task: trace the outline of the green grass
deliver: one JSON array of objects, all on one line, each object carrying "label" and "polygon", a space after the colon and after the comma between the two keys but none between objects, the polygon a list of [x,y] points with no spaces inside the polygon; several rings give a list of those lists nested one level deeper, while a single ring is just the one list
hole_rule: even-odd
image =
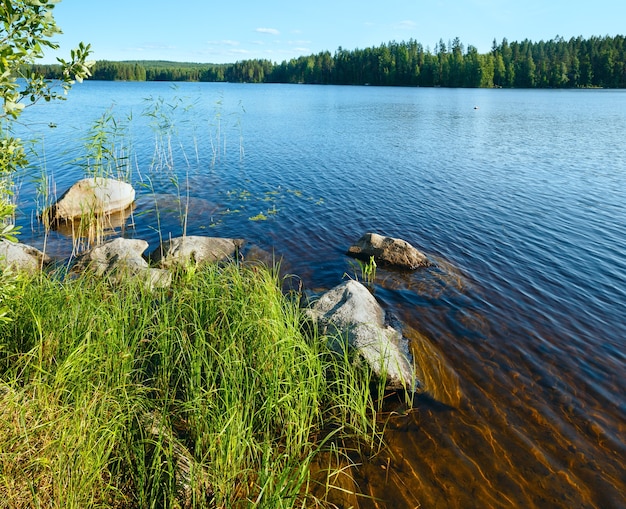
[{"label": "green grass", "polygon": [[310,467],[320,453],[355,447],[373,451],[379,443],[375,406],[368,373],[355,365],[349,355],[334,355],[313,329],[305,325],[297,294],[283,295],[276,271],[265,267],[232,265],[183,269],[175,275],[173,288],[153,293],[131,279],[116,287],[93,277],[65,279],[43,276],[19,282],[13,303],[12,322],[0,324],[0,494],[3,507],[81,508],[278,507],[328,506],[325,487],[338,472],[311,475]]}]

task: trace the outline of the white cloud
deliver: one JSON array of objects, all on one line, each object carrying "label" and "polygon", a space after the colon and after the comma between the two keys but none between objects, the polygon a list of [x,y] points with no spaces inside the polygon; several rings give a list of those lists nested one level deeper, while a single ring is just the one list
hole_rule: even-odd
[{"label": "white cloud", "polygon": [[272,35],[279,35],[280,33],[277,29],[271,28],[257,28],[255,31],[259,33],[262,33]]},{"label": "white cloud", "polygon": [[414,21],[410,20],[403,20],[396,24],[395,27],[399,29],[408,30],[416,29],[417,25]]},{"label": "white cloud", "polygon": [[207,45],[216,46],[239,46],[240,42],[239,41],[231,40],[210,40],[212,41],[207,41]]}]

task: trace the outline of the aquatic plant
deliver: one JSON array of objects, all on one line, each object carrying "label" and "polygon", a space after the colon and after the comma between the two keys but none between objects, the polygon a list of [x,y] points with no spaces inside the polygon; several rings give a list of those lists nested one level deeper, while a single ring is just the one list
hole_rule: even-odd
[{"label": "aquatic plant", "polygon": [[267,220],[267,216],[261,212],[260,212],[254,216],[249,217],[249,220],[254,221],[263,221]]},{"label": "aquatic plant", "polygon": [[[377,265],[374,256],[370,256],[369,260],[366,262],[359,259],[351,260],[349,265],[352,269],[355,280],[359,281],[359,274],[360,276],[360,280],[366,285],[371,287],[374,283],[376,278],[376,271]],[[344,275],[350,277],[346,272]]]}]

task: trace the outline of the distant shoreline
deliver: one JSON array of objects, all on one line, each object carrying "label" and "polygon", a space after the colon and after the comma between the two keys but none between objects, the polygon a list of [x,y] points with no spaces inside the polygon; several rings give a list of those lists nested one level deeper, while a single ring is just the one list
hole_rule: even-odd
[{"label": "distant shoreline", "polygon": [[[318,84],[470,88],[626,88],[626,36],[584,38],[580,37],[534,42],[527,40],[520,42],[494,41],[491,52],[482,54],[472,45],[465,45],[457,38],[446,44],[441,40],[432,51],[412,39],[407,42],[392,42],[365,49],[346,50],[339,47],[333,55],[328,51],[278,63],[263,59],[247,60],[226,64],[139,60],[117,61],[98,60],[92,70],[92,80],[115,81],[154,81]],[[60,66],[56,64],[34,65],[48,79],[59,78]]]}]

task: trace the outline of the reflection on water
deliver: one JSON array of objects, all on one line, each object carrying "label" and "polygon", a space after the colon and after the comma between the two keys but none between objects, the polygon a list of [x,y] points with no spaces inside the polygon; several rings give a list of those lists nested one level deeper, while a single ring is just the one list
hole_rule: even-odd
[{"label": "reflection on water", "polygon": [[120,235],[128,226],[128,222],[132,215],[135,204],[134,204],[124,210],[111,212],[106,214],[89,214],[81,218],[55,221],[50,227],[65,237],[71,238],[77,242],[84,242],[87,246],[100,243],[110,237]]},{"label": "reflection on water", "polygon": [[[171,146],[181,145],[187,155],[172,159],[167,173],[151,174],[154,135],[143,125],[135,126],[137,204],[125,235],[144,238],[153,246],[162,238],[183,233],[247,239],[249,255],[264,259],[282,259],[282,270],[307,289],[317,291],[335,286],[351,268],[344,251],[367,230],[402,238],[426,252],[435,262],[434,267],[409,273],[378,268],[374,293],[380,302],[403,321],[425,389],[411,410],[390,398],[383,419],[388,447],[372,458],[356,458],[357,466],[344,465],[333,494],[338,507],[459,508],[617,508],[626,506],[626,404],[623,387],[626,371],[624,303],[626,299],[626,161],[622,138],[626,128],[626,91],[447,90],[186,84],[173,92],[168,84],[86,83],[64,104],[45,112],[59,128],[45,132],[47,165],[60,185],[78,177],[65,169],[76,135],[68,120],[94,110],[94,118],[114,102],[122,114],[148,96],[180,94],[199,98],[190,114],[196,130],[176,133]],[[26,178],[19,192],[23,240],[42,248],[42,230],[32,221],[36,190]],[[221,149],[216,163],[210,127],[218,95],[223,116]],[[53,231],[46,239],[48,252],[61,257],[68,239]],[[320,470],[341,461],[338,455],[320,458]],[[357,488],[360,497],[345,492]]]}]

